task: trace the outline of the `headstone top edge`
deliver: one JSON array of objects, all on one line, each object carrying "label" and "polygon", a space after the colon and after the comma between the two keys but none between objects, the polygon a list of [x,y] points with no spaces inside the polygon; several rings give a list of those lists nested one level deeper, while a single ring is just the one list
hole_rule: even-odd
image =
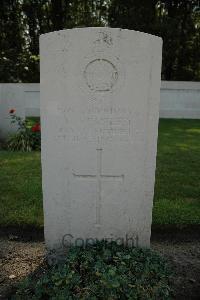
[{"label": "headstone top edge", "polygon": [[73,32],[71,31],[77,32],[84,31],[97,30],[95,31],[104,30],[109,30],[111,33],[111,31],[116,32],[116,31],[130,33],[137,33],[159,41],[162,43],[163,40],[162,39],[160,36],[154,35],[148,33],[135,30],[126,29],[115,27],[117,28],[109,27],[75,27],[75,28],[59,30],[60,31],[54,31],[43,34],[40,35],[40,40],[47,37],[60,34],[62,33]]},{"label": "headstone top edge", "polygon": [[[12,86],[10,87],[14,86],[13,87],[19,86],[23,86],[29,84],[27,81],[27,83],[25,82],[16,82],[10,83],[6,82],[2,82],[1,81],[0,86]],[[29,83],[32,84],[38,84],[36,83]]]}]

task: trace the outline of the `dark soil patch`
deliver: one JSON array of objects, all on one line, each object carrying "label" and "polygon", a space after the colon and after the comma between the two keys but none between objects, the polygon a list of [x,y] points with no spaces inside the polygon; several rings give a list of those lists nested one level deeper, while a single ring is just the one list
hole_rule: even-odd
[{"label": "dark soil patch", "polygon": [[174,299],[186,300],[187,299],[200,299],[200,241],[186,242],[157,242],[153,241],[152,244],[152,249],[158,252],[167,259],[172,266],[174,271],[174,275],[171,283],[174,290]]},{"label": "dark soil patch", "polygon": [[39,228],[32,226],[28,226],[26,225],[25,227],[19,226],[4,226],[6,227],[0,226],[0,239],[6,239],[18,241],[29,242],[43,242],[44,240],[44,229],[43,227]]},{"label": "dark soil patch", "polygon": [[12,240],[4,239],[0,239],[0,299],[9,299],[9,295],[11,295],[16,289],[17,284],[24,278],[28,275],[34,272],[41,267],[44,262],[45,251],[45,247],[43,242],[24,242]]},{"label": "dark soil patch", "polygon": [[[151,241],[160,241],[181,242],[200,241],[200,224],[181,225],[183,226],[177,225],[157,225],[153,224],[152,227]],[[35,242],[44,241],[44,228],[42,227],[39,228],[34,226],[29,226],[0,226],[0,238],[6,239],[26,242],[35,241]]]}]

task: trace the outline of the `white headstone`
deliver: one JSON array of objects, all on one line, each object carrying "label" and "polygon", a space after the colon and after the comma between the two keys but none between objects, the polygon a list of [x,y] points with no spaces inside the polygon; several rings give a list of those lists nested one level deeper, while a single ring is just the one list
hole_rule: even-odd
[{"label": "white headstone", "polygon": [[47,246],[49,250],[61,248],[66,239],[74,244],[89,239],[105,239],[126,241],[132,239],[140,246],[149,246],[151,226],[155,168],[156,164],[157,134],[159,111],[161,59],[162,40],[158,37],[135,31],[106,28],[80,28],[49,33],[41,36],[40,42],[41,60],[41,112],[42,134],[42,162],[45,229],[45,237]]}]

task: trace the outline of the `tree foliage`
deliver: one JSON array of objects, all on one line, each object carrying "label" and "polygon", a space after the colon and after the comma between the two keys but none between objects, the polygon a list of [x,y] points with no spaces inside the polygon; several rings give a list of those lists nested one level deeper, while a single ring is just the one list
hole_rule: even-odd
[{"label": "tree foliage", "polygon": [[200,80],[200,0],[134,0],[113,0],[109,8],[109,23],[111,27],[119,27],[137,30],[161,36],[163,39],[163,59],[162,78],[166,80]]},{"label": "tree foliage", "polygon": [[163,53],[163,59],[162,78],[168,80],[200,80],[200,0],[91,0],[1,0],[0,21],[0,82],[39,82],[39,34],[66,28],[109,25],[111,27],[118,27],[132,29],[158,35],[162,37],[164,42]]}]

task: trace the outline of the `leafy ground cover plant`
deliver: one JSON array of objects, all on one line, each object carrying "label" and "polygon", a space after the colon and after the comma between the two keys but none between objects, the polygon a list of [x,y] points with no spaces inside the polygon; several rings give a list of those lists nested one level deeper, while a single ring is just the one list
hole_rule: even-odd
[{"label": "leafy ground cover plant", "polygon": [[7,142],[7,146],[9,150],[14,151],[18,151],[29,152],[33,150],[40,150],[41,146],[41,141],[40,124],[38,123],[35,124],[31,127],[28,126],[28,120],[22,118],[16,115],[15,110],[16,109],[10,109],[9,114],[11,119],[11,123],[17,125],[17,132],[10,137]]},{"label": "leafy ground cover plant", "polygon": [[68,299],[80,299],[85,300],[108,299],[112,300],[119,299],[136,299],[153,300],[158,299],[167,300],[171,299],[171,292],[169,284],[169,280],[171,271],[169,267],[164,260],[154,252],[148,249],[134,248],[126,248],[113,242],[109,243],[102,241],[92,245],[88,245],[84,248],[78,247],[70,247],[66,260],[64,264],[55,266],[47,270],[45,274],[41,276],[39,280],[35,280],[32,278],[27,279],[20,287],[13,299]]}]

